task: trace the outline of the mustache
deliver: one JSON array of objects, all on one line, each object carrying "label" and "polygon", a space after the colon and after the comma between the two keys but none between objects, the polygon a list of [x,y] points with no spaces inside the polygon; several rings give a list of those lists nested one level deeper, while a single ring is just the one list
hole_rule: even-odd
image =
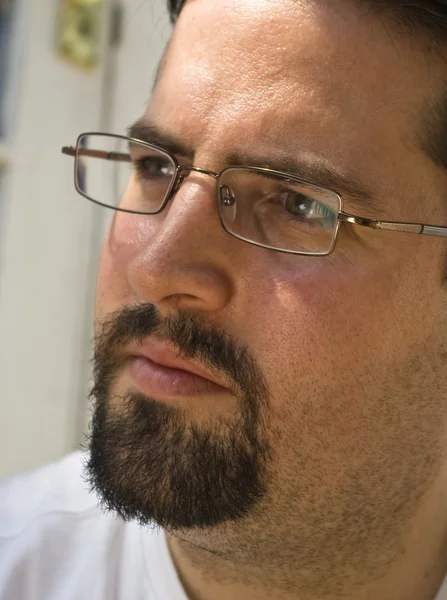
[{"label": "mustache", "polygon": [[151,336],[162,342],[175,347],[182,358],[198,360],[205,366],[212,370],[221,372],[246,393],[256,390],[257,399],[267,395],[267,389],[261,371],[246,345],[241,344],[233,337],[218,326],[207,321],[202,317],[181,311],[176,311],[163,319],[154,305],[147,303],[142,303],[135,306],[129,306],[109,314],[104,318],[97,322],[97,331],[94,342],[95,351],[93,360],[96,370],[106,362],[108,366],[107,371],[111,372],[114,364],[118,365],[120,349],[133,342],[142,343],[146,337]]}]

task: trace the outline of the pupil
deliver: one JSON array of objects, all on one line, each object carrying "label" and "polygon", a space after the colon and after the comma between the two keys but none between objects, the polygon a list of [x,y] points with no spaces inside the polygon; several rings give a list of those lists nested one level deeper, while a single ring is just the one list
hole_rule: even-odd
[{"label": "pupil", "polygon": [[288,211],[297,216],[307,217],[311,215],[312,209],[315,202],[310,198],[304,195],[295,193],[289,193],[287,196],[285,206]]},{"label": "pupil", "polygon": [[159,161],[151,159],[148,159],[146,162],[147,170],[152,174],[165,174],[166,172],[166,165]]}]

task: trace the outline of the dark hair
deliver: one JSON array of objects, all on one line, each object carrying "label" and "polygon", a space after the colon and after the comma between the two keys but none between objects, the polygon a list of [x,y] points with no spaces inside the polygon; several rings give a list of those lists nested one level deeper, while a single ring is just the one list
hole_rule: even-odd
[{"label": "dark hair", "polygon": [[389,15],[396,23],[404,29],[414,34],[421,32],[425,33],[432,41],[443,41],[447,42],[447,0],[420,0],[416,1],[394,0],[357,0],[358,4],[367,6],[372,9]]},{"label": "dark hair", "polygon": [[[373,12],[392,21],[403,31],[416,36],[420,36],[438,45],[447,44],[447,0],[356,0],[357,4],[364,7],[368,12]],[[419,137],[419,141],[424,150],[437,165],[447,170],[447,84],[445,84],[442,93],[438,98],[432,100],[421,123],[421,131]],[[172,23],[175,24],[184,5],[187,0],[167,0]]]},{"label": "dark hair", "polygon": [[175,23],[185,3],[185,0],[168,0],[168,8],[170,15],[172,23]]},{"label": "dark hair", "polygon": [[[401,0],[357,0],[358,4],[383,13],[387,12],[392,19],[399,25],[414,32],[418,30],[423,31],[431,37],[437,40],[447,39],[447,0],[419,0],[415,1]],[[175,23],[186,1],[187,0],[168,0],[168,7],[172,23]]]},{"label": "dark hair", "polygon": [[[373,10],[389,13],[389,16],[399,25],[414,32],[420,30],[424,32],[434,39],[439,40],[445,39],[447,42],[447,0],[419,0],[411,2],[404,0],[357,0],[357,3],[365,5]],[[186,0],[168,0],[168,7],[172,23],[176,22]]]}]

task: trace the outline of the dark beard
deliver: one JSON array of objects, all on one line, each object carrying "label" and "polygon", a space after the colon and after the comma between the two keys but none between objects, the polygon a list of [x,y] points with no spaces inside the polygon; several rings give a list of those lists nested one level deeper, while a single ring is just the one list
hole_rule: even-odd
[{"label": "dark beard", "polygon": [[[91,394],[94,404],[91,432],[88,439],[89,453],[86,464],[85,477],[92,491],[97,491],[104,509],[117,512],[125,521],[134,520],[143,525],[155,524],[173,531],[183,528],[204,528],[240,519],[250,513],[266,494],[267,468],[271,453],[265,424],[268,405],[268,394],[260,371],[247,349],[237,347],[233,339],[220,330],[181,312],[160,323],[155,308],[150,304],[120,310],[104,321],[95,342],[94,365],[94,385]],[[178,347],[182,357],[195,358],[214,370],[219,370],[237,389],[235,412],[238,418],[230,421],[219,417],[214,424],[197,424],[184,410],[130,391],[111,406],[111,389],[123,360],[118,357],[124,345],[145,338],[148,334]]]}]

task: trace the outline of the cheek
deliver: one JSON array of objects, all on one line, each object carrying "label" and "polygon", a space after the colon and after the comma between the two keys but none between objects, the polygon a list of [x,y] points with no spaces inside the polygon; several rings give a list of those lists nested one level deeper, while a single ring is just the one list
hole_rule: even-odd
[{"label": "cheek", "polygon": [[[277,270],[275,280],[251,285],[252,303],[258,308],[245,325],[247,333],[256,326],[256,339],[252,338],[250,345],[264,373],[271,395],[271,423],[281,439],[278,448],[281,456],[286,456],[289,447],[293,455],[297,440],[302,440],[310,454],[322,456],[328,451],[328,461],[333,460],[331,453],[339,451],[355,460],[359,448],[387,442],[397,435],[404,435],[421,420],[419,397],[431,377],[436,338],[434,333],[439,327],[439,294],[435,294],[436,274],[427,273],[430,256],[422,251],[420,256],[405,257],[399,253],[382,260],[352,262],[329,258],[313,264],[300,261],[299,274],[290,269]],[[426,285],[419,285],[424,276]],[[262,304],[255,298],[263,298]]]},{"label": "cheek", "polygon": [[[408,331],[408,327],[398,325],[399,321],[406,322],[405,312],[408,299],[401,278],[394,268],[384,268],[383,264],[368,267],[349,264],[337,265],[330,259],[322,259],[319,263],[300,265],[299,274],[288,271],[271,282],[262,284],[263,289],[252,287],[252,306],[257,307],[255,320],[246,324],[247,335],[254,330],[257,339],[251,342],[257,358],[276,393],[279,404],[287,397],[294,399],[299,391],[307,395],[317,388],[332,387],[343,381],[346,376],[354,378],[360,377],[366,365],[377,364],[396,353],[402,342],[398,337]],[[265,300],[261,303],[257,301],[260,297]]]},{"label": "cheek", "polygon": [[100,259],[97,280],[96,309],[96,318],[100,318],[110,312],[114,311],[123,306],[132,302],[133,296],[128,279],[128,269],[129,265],[136,255],[144,249],[149,240],[153,238],[157,224],[155,218],[148,219],[141,215],[135,215],[124,213],[115,213],[114,217],[107,232]]},{"label": "cheek", "polygon": [[[250,344],[265,376],[270,393],[272,427],[275,432],[282,464],[295,464],[296,445],[304,444],[308,452],[323,457],[328,451],[328,461],[333,460],[332,452],[357,445],[359,436],[366,435],[360,424],[364,420],[360,413],[368,408],[359,402],[358,386],[374,384],[365,373],[365,366],[377,362],[382,344],[375,322],[390,322],[389,306],[384,289],[388,288],[392,295],[393,277],[378,269],[376,274],[370,268],[368,277],[347,267],[336,269],[328,258],[328,266],[309,267],[307,273],[301,267],[299,276],[290,274],[268,285],[269,290],[253,290],[253,309],[256,305],[256,323],[246,323],[247,332],[256,328],[257,336]],[[256,297],[266,299],[262,304]],[[373,285],[370,275],[376,280]]]}]

